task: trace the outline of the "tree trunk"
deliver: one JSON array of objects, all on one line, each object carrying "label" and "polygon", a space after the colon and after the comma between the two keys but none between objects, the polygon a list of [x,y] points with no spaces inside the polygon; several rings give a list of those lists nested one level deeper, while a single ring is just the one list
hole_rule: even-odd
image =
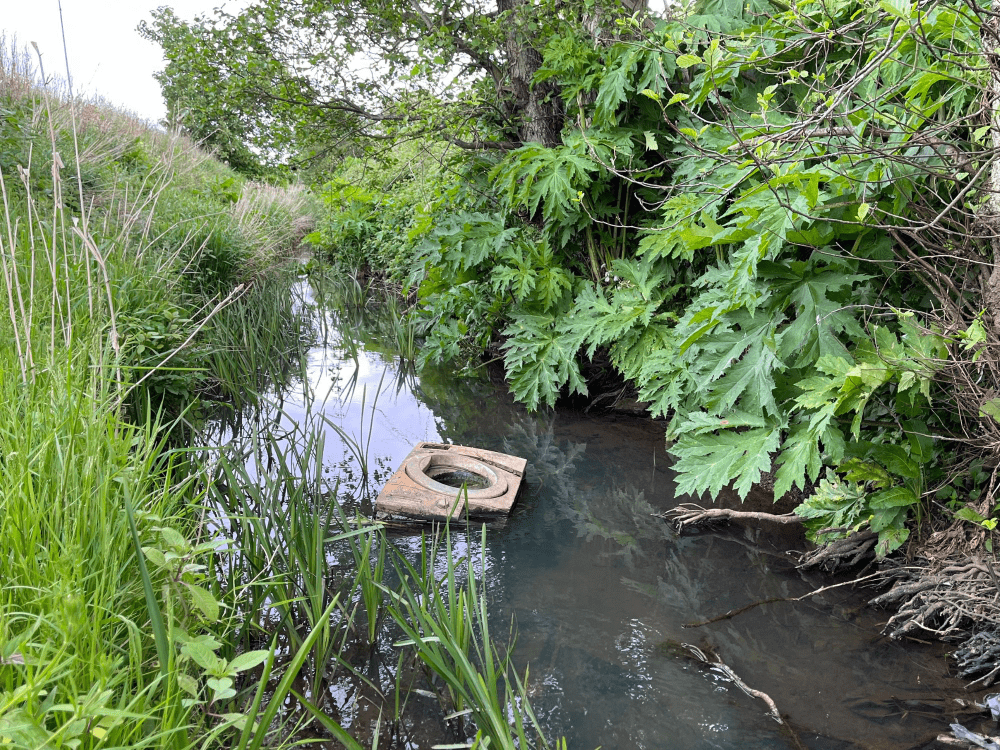
[{"label": "tree trunk", "polygon": [[564,122],[564,114],[557,84],[550,80],[533,86],[532,80],[542,63],[542,57],[524,31],[524,25],[529,19],[533,9],[530,0],[498,0],[498,10],[505,13],[509,29],[505,44],[510,84],[514,99],[511,114],[517,122],[518,138],[523,143],[536,143],[549,147],[557,145],[561,142],[561,132]]}]

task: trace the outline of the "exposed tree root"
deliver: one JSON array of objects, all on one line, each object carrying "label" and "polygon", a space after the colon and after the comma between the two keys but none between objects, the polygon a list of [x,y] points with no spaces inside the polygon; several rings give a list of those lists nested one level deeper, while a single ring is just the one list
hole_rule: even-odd
[{"label": "exposed tree root", "polygon": [[802,522],[802,518],[791,513],[785,514],[775,514],[763,512],[733,510],[722,508],[706,508],[693,504],[688,503],[679,505],[661,516],[673,523],[679,531],[683,531],[686,527],[690,527],[731,520],[758,522],[770,522],[784,524],[797,524]]},{"label": "exposed tree root", "polygon": [[989,687],[1000,673],[1000,637],[996,633],[980,632],[968,639],[954,654],[959,669],[958,676],[962,678],[967,678],[983,672],[987,673],[973,681],[970,686],[979,683],[984,687]]},{"label": "exposed tree root", "polygon": [[834,540],[825,546],[804,554],[800,560],[799,567],[804,568],[821,568],[833,572],[841,568],[851,568],[856,566],[860,563],[874,557],[874,548],[877,541],[877,534],[868,530],[854,533],[846,537]]},{"label": "exposed tree root", "polygon": [[1000,629],[1000,589],[991,564],[980,558],[957,563],[952,562],[936,566],[909,566],[888,571],[888,575],[897,579],[889,591],[873,599],[872,604],[893,606],[897,609],[885,626],[885,630],[891,638],[920,633],[945,640],[961,640],[969,637],[973,630]]}]

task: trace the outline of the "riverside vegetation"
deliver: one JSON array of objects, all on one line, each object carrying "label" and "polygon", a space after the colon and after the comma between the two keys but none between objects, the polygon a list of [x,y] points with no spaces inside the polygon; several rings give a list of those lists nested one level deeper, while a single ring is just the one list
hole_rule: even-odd
[{"label": "riverside vegetation", "polygon": [[[264,389],[294,378],[311,325],[292,304],[287,261],[311,221],[312,199],[300,186],[250,182],[179,133],[152,128],[105,103],[78,101],[41,76],[15,45],[0,45],[0,273],[0,581],[0,744],[14,748],[252,748],[292,746],[304,737],[329,736],[354,749],[367,737],[406,736],[411,686],[436,692],[444,738],[485,747],[545,747],[517,677],[491,639],[473,560],[454,560],[448,535],[427,541],[422,558],[411,562],[398,553],[377,525],[347,517],[336,502],[338,487],[320,476],[318,432],[305,425],[294,444],[281,447],[276,471],[257,477],[243,456],[186,446],[211,410],[253,408]],[[376,727],[347,733],[321,697],[336,670],[355,672],[348,658],[389,640],[399,657],[396,685],[369,687],[381,710]],[[354,562],[348,574],[327,559],[335,544]],[[444,579],[434,574],[439,557],[447,556]],[[261,436],[261,452],[277,448]],[[400,343],[413,345],[402,327]]]},{"label": "riverside vegetation", "polygon": [[[467,361],[485,353],[502,359],[513,394],[533,409],[570,397],[632,393],[665,419],[680,491],[714,497],[729,485],[743,498],[756,483],[772,486],[776,498],[793,497],[794,514],[829,565],[884,559],[898,612],[890,630],[959,639],[1000,626],[1000,612],[989,595],[1000,480],[1000,244],[998,232],[1000,72],[995,8],[975,0],[693,1],[650,15],[643,0],[512,0],[383,4],[376,0],[335,0],[325,4],[256,0],[243,11],[186,22],[162,9],[142,31],[163,46],[169,61],[160,81],[178,120],[208,137],[204,122],[225,123],[235,165],[251,143],[264,163],[289,162],[323,182],[326,208],[310,241],[350,271],[383,276],[411,296],[413,317],[425,331],[424,359]],[[739,511],[713,509],[684,516],[683,521],[739,517]],[[382,76],[367,76],[363,60],[374,60]],[[1000,670],[980,659],[988,683]],[[268,122],[249,117],[264,107]]]}]

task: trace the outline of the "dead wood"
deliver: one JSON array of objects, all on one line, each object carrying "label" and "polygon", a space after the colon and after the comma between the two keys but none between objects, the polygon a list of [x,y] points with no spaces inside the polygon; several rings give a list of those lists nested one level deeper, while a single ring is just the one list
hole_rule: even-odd
[{"label": "dead wood", "polygon": [[768,707],[768,713],[778,724],[785,724],[774,701],[766,693],[751,688],[729,667],[716,656],[716,660],[711,660],[699,647],[689,644],[681,644],[688,650],[700,661],[704,663],[714,670],[724,675],[749,696],[762,700]]},{"label": "dead wood", "polygon": [[784,524],[797,524],[803,522],[802,518],[792,513],[782,514],[776,514],[752,511],[740,511],[723,508],[706,508],[693,504],[688,503],[679,505],[663,514],[662,517],[673,523],[679,532],[686,528],[718,522],[727,521],[770,522]]},{"label": "dead wood", "polygon": [[821,568],[833,572],[841,568],[853,568],[862,562],[874,557],[874,550],[878,537],[876,533],[868,530],[853,533],[846,537],[834,540],[824,546],[803,555],[798,566],[805,569],[812,568]]}]

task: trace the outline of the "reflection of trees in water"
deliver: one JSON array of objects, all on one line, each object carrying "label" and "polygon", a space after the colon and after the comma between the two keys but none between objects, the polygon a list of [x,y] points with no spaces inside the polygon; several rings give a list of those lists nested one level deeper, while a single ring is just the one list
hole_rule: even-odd
[{"label": "reflection of trees in water", "polygon": [[603,476],[595,474],[593,460],[588,464],[585,477],[580,470],[587,461],[587,444],[557,438],[555,429],[556,417],[552,412],[532,419],[523,419],[510,426],[504,445],[507,452],[529,457],[530,487],[535,497],[544,496],[543,514],[547,523],[568,521],[576,531],[576,535],[590,541],[597,538],[611,542],[615,550],[602,552],[604,556],[620,557],[629,569],[633,569],[638,562],[661,548],[661,542],[673,536],[666,523],[654,515],[657,511],[646,499],[645,492],[628,482],[622,482],[613,466],[607,466]]},{"label": "reflection of trees in water", "polygon": [[618,549],[613,552],[603,554],[621,557],[628,570],[634,570],[640,561],[645,561],[649,552],[646,543],[660,542],[672,534],[662,519],[653,516],[656,511],[646,500],[644,492],[630,485],[613,487],[605,492],[597,493],[593,491],[581,493],[564,509],[565,516],[577,527],[577,533],[588,541],[598,537],[614,543]]}]

